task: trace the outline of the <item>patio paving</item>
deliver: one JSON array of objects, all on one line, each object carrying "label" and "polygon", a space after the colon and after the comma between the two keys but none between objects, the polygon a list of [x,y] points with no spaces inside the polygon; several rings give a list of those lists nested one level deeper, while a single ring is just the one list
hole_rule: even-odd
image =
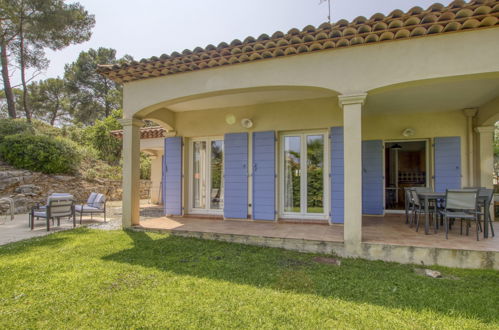
[{"label": "patio paving", "polygon": [[[46,222],[42,220],[35,221],[35,227],[32,231],[28,226],[28,214],[19,214],[14,217],[14,220],[10,220],[10,217],[0,216],[0,245],[18,241],[47,235],[59,231],[73,229],[73,222],[62,218],[60,226],[52,226],[49,232],[46,231]],[[84,216],[82,225],[79,224],[79,218],[77,215],[77,227],[82,226],[95,229],[110,230],[121,229],[121,218],[122,212],[121,201],[112,201],[107,203],[107,222],[104,222],[103,215],[94,215],[92,221],[89,216]],[[157,217],[162,213],[162,208],[155,205],[151,205],[148,201],[144,200],[141,203],[141,219],[147,219],[153,217]]]},{"label": "patio paving", "polygon": [[[142,219],[140,225],[141,229],[163,231],[209,233],[252,236],[332,242],[343,242],[343,225],[303,224],[273,222],[269,223],[250,221],[223,220],[189,217],[161,217],[150,219]],[[436,234],[425,235],[422,227],[418,232],[406,225],[404,216],[398,215],[389,215],[382,217],[363,217],[363,243],[379,243],[393,245],[467,250],[484,251],[494,251],[499,252],[499,237],[484,239],[481,233],[480,241],[476,241],[475,231],[471,229],[469,236],[459,234],[459,221],[450,231],[448,240],[446,240],[442,229]],[[495,232],[499,235],[499,222],[494,223]]]}]

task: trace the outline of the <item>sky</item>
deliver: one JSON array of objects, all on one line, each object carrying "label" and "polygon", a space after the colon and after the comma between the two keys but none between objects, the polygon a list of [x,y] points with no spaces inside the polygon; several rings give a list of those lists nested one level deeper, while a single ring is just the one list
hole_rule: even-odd
[{"label": "sky", "polygon": [[[327,1],[319,5],[320,0],[153,0],[82,0],[78,1],[91,13],[95,15],[96,22],[91,39],[87,42],[69,47],[57,52],[47,51],[47,56],[50,61],[50,67],[39,79],[64,75],[64,64],[75,61],[79,53],[90,48],[106,47],[116,49],[119,57],[129,53],[136,59],[147,58],[198,47],[204,47],[209,44],[217,44],[224,41],[229,43],[236,38],[242,40],[248,36],[258,37],[262,33],[271,34],[279,30],[285,32],[292,28],[302,28],[309,24],[317,26],[327,21],[328,11]],[[350,21],[360,15],[368,18],[373,14],[379,12],[386,15],[395,9],[407,10],[417,5],[425,9],[437,0],[331,0],[332,22],[344,18]],[[446,5],[451,1],[446,0],[440,2]]]}]

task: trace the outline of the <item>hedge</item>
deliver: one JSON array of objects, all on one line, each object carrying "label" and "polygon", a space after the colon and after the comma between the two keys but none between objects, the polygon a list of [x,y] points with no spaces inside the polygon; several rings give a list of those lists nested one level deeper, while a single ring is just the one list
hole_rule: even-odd
[{"label": "hedge", "polygon": [[16,134],[4,137],[0,144],[0,157],[9,164],[15,167],[50,174],[74,174],[80,165],[80,156],[78,152],[78,146],[72,141],[62,138],[57,138],[40,135]]}]

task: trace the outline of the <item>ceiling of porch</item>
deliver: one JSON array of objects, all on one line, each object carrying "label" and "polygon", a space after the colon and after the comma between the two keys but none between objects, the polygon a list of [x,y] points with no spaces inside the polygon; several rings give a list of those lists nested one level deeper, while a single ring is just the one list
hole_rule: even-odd
[{"label": "ceiling of porch", "polygon": [[[398,85],[388,86],[375,90],[369,91],[364,114],[399,114],[419,112],[438,112],[480,107],[499,96],[499,73],[480,77],[454,77],[446,79],[441,79],[410,82]],[[167,108],[175,112],[217,109],[289,101],[316,99],[330,97],[335,104],[334,99],[339,93],[327,89],[312,87],[279,86],[225,91],[215,94],[197,95],[168,104]]]},{"label": "ceiling of porch", "polygon": [[489,102],[499,95],[499,77],[487,77],[489,78],[461,79],[454,79],[449,81],[435,80],[417,82],[407,85],[394,86],[372,91],[368,93],[365,109],[365,114],[390,113],[428,112],[452,110],[479,107]]},{"label": "ceiling of porch", "polygon": [[257,104],[312,99],[338,96],[334,91],[318,88],[310,88],[281,87],[277,88],[255,89],[241,91],[228,91],[221,95],[213,95],[199,96],[192,99],[175,103],[168,106],[170,110],[177,112],[200,110],[217,109],[231,107],[237,107]]}]

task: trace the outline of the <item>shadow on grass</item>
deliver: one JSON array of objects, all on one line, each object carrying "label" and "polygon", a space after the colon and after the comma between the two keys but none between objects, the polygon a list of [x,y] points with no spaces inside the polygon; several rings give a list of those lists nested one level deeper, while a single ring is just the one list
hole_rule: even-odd
[{"label": "shadow on grass", "polygon": [[64,244],[67,239],[66,237],[62,237],[54,234],[59,232],[55,232],[48,235],[38,237],[30,238],[23,240],[6,244],[0,246],[0,256],[19,254],[29,252],[30,250],[34,250],[48,247],[55,248]]},{"label": "shadow on grass", "polygon": [[172,236],[153,240],[147,233],[141,232],[125,231],[134,242],[134,247],[105,257],[104,260],[143,266],[180,274],[242,284],[341,299],[352,302],[373,304],[385,307],[416,310],[430,310],[449,316],[459,314],[466,317],[479,319],[485,322],[499,322],[497,310],[499,299],[499,272],[491,270],[462,270],[441,268],[443,273],[454,277],[454,279],[432,279],[415,274],[414,270],[415,266],[355,259],[343,259],[341,267],[316,263],[312,260],[315,255],[276,249]]}]

